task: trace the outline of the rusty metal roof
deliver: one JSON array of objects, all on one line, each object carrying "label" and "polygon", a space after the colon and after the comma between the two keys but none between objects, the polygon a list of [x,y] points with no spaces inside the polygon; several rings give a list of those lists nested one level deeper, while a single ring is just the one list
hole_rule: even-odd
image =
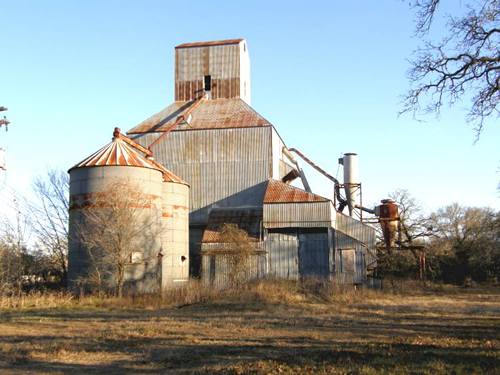
[{"label": "rusty metal roof", "polygon": [[[128,166],[154,169],[162,172],[164,181],[184,184],[188,185],[187,183],[150,157],[151,153],[138,144],[134,141],[120,133],[119,129],[115,128],[112,141],[85,159],[78,163],[68,170],[68,172],[76,168],[107,166]],[[147,152],[148,156],[141,155],[141,152]]]},{"label": "rusty metal roof", "polygon": [[270,126],[271,124],[244,101],[238,98],[226,99],[202,100],[200,104],[188,115],[184,115],[196,101],[180,102],[175,102],[161,111],[147,119],[135,127],[128,131],[128,134],[134,134],[152,132],[161,132],[166,130],[176,121],[179,116],[184,116],[185,120],[190,116],[190,121],[185,122],[176,127],[174,131],[178,131],[194,129],[211,129],[234,128],[251,127]]},{"label": "rusty metal roof", "polygon": [[260,227],[263,216],[263,211],[262,207],[246,207],[244,208],[228,208],[212,209],[209,215],[208,224],[204,232],[202,239],[202,243],[221,243],[220,232],[223,224],[234,224],[238,226],[238,228],[247,232],[251,241],[259,241]]},{"label": "rusty metal roof", "polygon": [[237,39],[229,39],[225,40],[209,41],[197,42],[185,43],[178,45],[174,48],[178,49],[182,48],[199,47],[217,46],[220,45],[237,44],[244,40],[245,39],[239,38]]},{"label": "rusty metal roof", "polygon": [[312,193],[310,193],[298,188],[287,184],[280,181],[271,179],[268,183],[264,198],[264,203],[290,203],[313,202],[322,202],[329,201],[329,199],[320,196]]}]

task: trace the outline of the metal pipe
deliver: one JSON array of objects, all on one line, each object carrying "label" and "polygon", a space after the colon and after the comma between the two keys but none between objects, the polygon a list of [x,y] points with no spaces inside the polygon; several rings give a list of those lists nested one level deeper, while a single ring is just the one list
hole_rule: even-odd
[{"label": "metal pipe", "polygon": [[313,162],[308,158],[301,152],[295,148],[290,148],[282,147],[289,152],[294,152],[321,174],[330,180],[334,182],[334,192],[335,196],[339,203],[338,211],[342,211],[345,207],[347,203],[345,199],[341,196],[340,192],[339,181],[334,177]]},{"label": "metal pipe", "polygon": [[301,158],[309,164],[315,169],[326,177],[331,180],[337,184],[339,184],[339,181],[334,177],[317,165],[308,158],[305,155],[295,148],[288,148],[288,152],[293,152],[300,156]]},{"label": "metal pipe", "polygon": [[357,208],[361,210],[371,214],[375,214],[375,210],[374,209],[370,209],[366,207],[364,207],[360,205],[356,204],[355,207],[356,208]]},{"label": "metal pipe", "polygon": [[175,122],[171,125],[157,138],[147,147],[150,151],[155,144],[156,144],[173,130],[182,122],[187,120],[195,108],[198,107],[201,102],[205,97],[201,96],[194,101],[191,106],[187,109],[183,115],[178,116]]}]

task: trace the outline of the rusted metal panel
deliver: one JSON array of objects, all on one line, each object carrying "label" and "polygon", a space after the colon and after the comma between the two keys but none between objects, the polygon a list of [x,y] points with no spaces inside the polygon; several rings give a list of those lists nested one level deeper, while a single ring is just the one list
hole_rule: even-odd
[{"label": "rusted metal panel", "polygon": [[184,184],[188,184],[173,173],[151,158],[152,153],[141,145],[131,139],[120,133],[120,128],[115,128],[112,142],[103,147],[79,163],[73,166],[68,172],[76,168],[114,166],[127,166],[154,169],[162,172],[164,182],[170,182]]},{"label": "rusted metal panel", "polygon": [[204,89],[204,75],[211,75],[212,87],[210,94],[212,99],[225,98],[240,98],[240,80],[249,81],[249,72],[244,72],[242,77],[241,60],[245,56],[241,54],[242,40],[232,43],[208,42],[178,46],[175,51],[176,56],[175,97],[175,101],[184,101],[194,99],[202,93]]},{"label": "rusted metal panel", "polygon": [[[191,112],[191,121],[187,122],[176,127],[176,131],[199,129],[214,129],[255,127],[270,126],[270,123],[245,102],[240,99],[215,99],[213,100],[203,100],[198,107]],[[184,115],[196,101],[189,101],[175,102],[161,111],[142,122],[128,132],[128,134],[137,134],[149,132],[159,132],[164,131],[174,124],[179,116],[189,117]]]},{"label": "rusted metal panel", "polygon": [[302,202],[328,202],[328,199],[312,193],[310,193],[298,188],[276,180],[270,180],[265,195],[264,199],[264,203],[291,203],[293,202],[297,203]]},{"label": "rusted metal panel", "polygon": [[390,199],[385,199],[380,202],[383,203],[375,208],[375,213],[379,218],[380,223],[382,230],[383,235],[386,248],[390,248],[395,247],[396,241],[399,217],[398,206],[394,200]]},{"label": "rusted metal panel", "polygon": [[228,39],[226,40],[208,41],[199,42],[183,43],[174,47],[177,49],[196,47],[218,46],[223,45],[238,44],[245,39],[237,38],[239,39]]},{"label": "rusted metal panel", "polygon": [[74,166],[69,170],[76,168],[107,166],[130,166],[154,169],[159,169],[131,147],[120,139],[117,138]]},{"label": "rusted metal panel", "polygon": [[[271,170],[270,127],[261,128],[227,129],[172,132],[153,148],[155,159],[181,178],[189,183],[191,187],[190,200],[191,223],[206,224],[208,217],[208,211],[212,206],[221,207],[254,206],[261,205],[264,196],[265,184],[270,177]],[[154,139],[158,137],[158,133],[148,133],[138,136],[135,140],[143,145],[151,144]]]},{"label": "rusted metal panel", "polygon": [[280,203],[264,204],[264,211],[263,224],[265,228],[310,227],[327,228],[332,227],[332,222],[331,218],[333,207],[330,201],[322,202],[292,203]]}]

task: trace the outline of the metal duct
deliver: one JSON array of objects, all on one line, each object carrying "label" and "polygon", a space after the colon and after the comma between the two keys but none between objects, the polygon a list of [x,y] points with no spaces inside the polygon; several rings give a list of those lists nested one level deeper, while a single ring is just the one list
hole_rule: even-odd
[{"label": "metal duct", "polygon": [[356,153],[345,153],[342,159],[343,168],[344,176],[344,187],[346,195],[346,198],[350,216],[353,216],[353,212],[357,205],[360,205],[360,185],[358,163],[358,157]]}]

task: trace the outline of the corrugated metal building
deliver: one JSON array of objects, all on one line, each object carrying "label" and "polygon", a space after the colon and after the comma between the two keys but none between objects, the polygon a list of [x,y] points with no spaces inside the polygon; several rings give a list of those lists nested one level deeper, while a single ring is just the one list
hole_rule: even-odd
[{"label": "corrugated metal building", "polygon": [[[130,130],[128,134],[144,147],[150,147],[157,161],[190,184],[190,262],[192,275],[201,275],[207,280],[220,280],[216,275],[229,272],[218,259],[217,251],[228,247],[213,240],[215,234],[223,222],[232,222],[254,235],[257,227],[256,256],[249,277],[269,275],[294,279],[304,276],[332,277],[346,270],[352,273],[354,282],[362,282],[366,275],[366,264],[372,260],[366,254],[369,249],[374,249],[374,230],[353,219],[359,226],[353,224],[336,211],[332,201],[289,185],[293,175],[297,176],[295,163],[287,156],[285,144],[274,126],[250,106],[250,61],[245,39],[228,40],[182,44],[175,48],[175,102]],[[337,221],[342,227],[336,228]]]}]

